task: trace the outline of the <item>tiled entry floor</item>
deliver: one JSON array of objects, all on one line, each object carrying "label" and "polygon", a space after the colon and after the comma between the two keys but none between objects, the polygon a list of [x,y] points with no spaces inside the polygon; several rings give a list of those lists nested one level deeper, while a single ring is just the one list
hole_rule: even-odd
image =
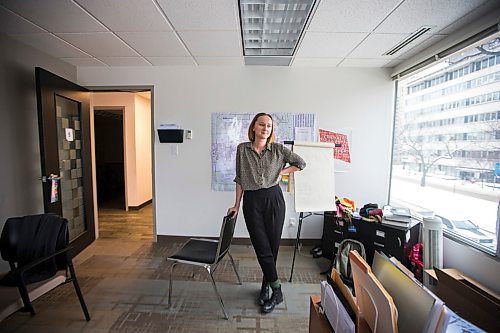
[{"label": "tiled entry floor", "polygon": [[309,254],[309,249],[305,248],[297,255],[293,283],[288,283],[293,252],[293,248],[288,246],[281,247],[278,262],[279,274],[283,284],[284,300],[271,314],[262,315],[256,302],[260,286],[260,270],[251,246],[233,245],[231,250],[243,284],[239,286],[229,261],[223,261],[214,275],[230,319],[225,320],[210,282],[202,269],[196,269],[193,278],[191,266],[179,264],[174,271],[174,282],[171,309],[167,309],[169,265],[164,259],[173,252],[181,243],[163,244],[141,241],[110,239],[99,239],[75,258],[76,271],[92,320],[86,322],[71,284],[62,286],[33,302],[37,314],[33,317],[26,313],[16,313],[0,323],[0,332],[39,332],[43,333],[104,332],[307,332],[309,317],[309,296],[320,292],[320,281],[326,278],[319,273],[329,267],[326,259],[313,259]]}]

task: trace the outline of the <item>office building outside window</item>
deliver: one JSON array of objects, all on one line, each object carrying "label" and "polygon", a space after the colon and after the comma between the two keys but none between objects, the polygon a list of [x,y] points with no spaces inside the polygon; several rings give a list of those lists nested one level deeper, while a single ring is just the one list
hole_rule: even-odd
[{"label": "office building outside window", "polygon": [[442,218],[445,235],[493,255],[497,252],[498,235],[497,224],[500,195],[500,35],[497,34],[446,59],[421,72],[397,81],[396,106],[390,201],[393,206],[406,206],[418,211],[432,211]]}]

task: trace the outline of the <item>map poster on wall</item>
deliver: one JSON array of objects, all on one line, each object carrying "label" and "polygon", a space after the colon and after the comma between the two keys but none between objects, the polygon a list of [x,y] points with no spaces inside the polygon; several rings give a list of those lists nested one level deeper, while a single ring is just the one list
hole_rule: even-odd
[{"label": "map poster on wall", "polygon": [[[212,113],[212,143],[211,147],[212,167],[212,190],[217,191],[235,191],[235,185],[234,181],[235,174],[235,170],[236,148],[239,143],[248,141],[248,128],[255,114],[245,113]],[[301,141],[317,141],[315,115],[312,113],[270,113],[274,120],[276,141],[281,143],[294,140],[296,135],[296,129],[300,127]],[[308,138],[304,138],[304,133],[310,133]]]},{"label": "map poster on wall", "polygon": [[[336,171],[346,171],[349,167],[351,163],[351,159],[349,142],[351,141],[350,137],[350,131],[339,131],[335,132],[319,129],[320,142],[325,142],[334,143],[340,145],[340,147],[334,147],[334,155]],[[349,132],[347,135],[346,132]]]}]

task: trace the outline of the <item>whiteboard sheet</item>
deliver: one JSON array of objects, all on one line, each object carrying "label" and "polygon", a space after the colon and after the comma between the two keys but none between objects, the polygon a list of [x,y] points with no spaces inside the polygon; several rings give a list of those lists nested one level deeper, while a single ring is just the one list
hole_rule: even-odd
[{"label": "whiteboard sheet", "polygon": [[303,158],[306,163],[306,168],[299,172],[294,173],[295,208],[296,212],[317,212],[332,211],[336,209],[335,200],[335,186],[333,150],[335,145],[331,143],[311,142],[304,142],[294,141],[293,151]]}]

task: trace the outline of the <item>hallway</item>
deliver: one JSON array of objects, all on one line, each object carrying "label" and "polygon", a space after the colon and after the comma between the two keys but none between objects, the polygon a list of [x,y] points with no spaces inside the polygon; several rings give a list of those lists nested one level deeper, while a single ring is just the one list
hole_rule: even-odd
[{"label": "hallway", "polygon": [[99,228],[99,238],[106,239],[110,238],[114,239],[131,240],[153,240],[153,207],[152,203],[137,210],[132,210],[126,211],[122,208],[117,208],[121,205],[111,204],[107,203],[106,205],[100,205],[98,210]]}]

